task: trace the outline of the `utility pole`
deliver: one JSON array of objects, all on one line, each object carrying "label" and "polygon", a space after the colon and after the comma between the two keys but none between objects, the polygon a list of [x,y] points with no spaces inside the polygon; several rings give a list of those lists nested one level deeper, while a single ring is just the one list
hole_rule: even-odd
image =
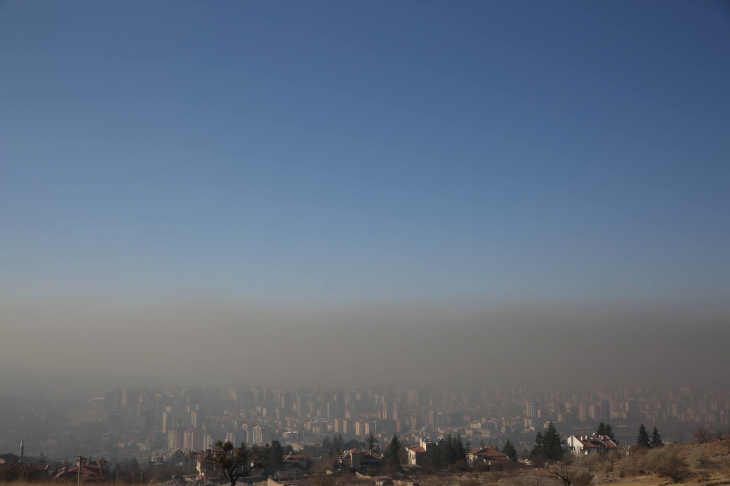
[{"label": "utility pole", "polygon": [[81,463],[81,455],[79,455],[77,473],[77,485],[80,485],[80,481]]}]

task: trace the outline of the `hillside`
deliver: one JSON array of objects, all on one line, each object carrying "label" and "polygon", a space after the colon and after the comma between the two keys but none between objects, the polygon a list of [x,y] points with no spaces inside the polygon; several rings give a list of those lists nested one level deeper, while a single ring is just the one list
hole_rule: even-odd
[{"label": "hillside", "polygon": [[[715,486],[730,483],[730,440],[701,444],[683,445],[671,445],[645,452],[635,451],[627,457],[614,457],[596,456],[576,461],[561,470],[554,466],[545,470],[533,468],[515,468],[501,471],[456,473],[451,475],[412,478],[421,486],[462,485],[469,486],[494,484],[501,486],[568,486],[553,472],[557,470],[568,478],[571,486],[591,486],[614,483],[624,485],[639,484],[643,486],[661,486],[678,482],[689,485]],[[406,486],[411,482],[403,482]]]}]

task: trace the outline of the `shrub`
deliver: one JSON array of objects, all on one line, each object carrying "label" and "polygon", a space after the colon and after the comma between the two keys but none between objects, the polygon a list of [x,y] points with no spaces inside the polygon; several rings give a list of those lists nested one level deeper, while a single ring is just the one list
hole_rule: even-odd
[{"label": "shrub", "polygon": [[646,454],[644,450],[636,450],[630,455],[617,463],[617,467],[620,477],[635,476],[647,473],[646,472]]},{"label": "shrub", "polygon": [[589,472],[597,469],[601,470],[606,458],[604,454],[593,454],[586,457],[581,460],[580,464],[588,468]]},{"label": "shrub", "polygon": [[698,444],[703,444],[709,442],[713,439],[714,435],[710,429],[704,426],[700,426],[693,434]]},{"label": "shrub", "polygon": [[715,464],[713,460],[708,453],[704,450],[700,448],[695,448],[691,453],[689,459],[690,463],[693,468],[702,469],[707,469],[713,467]]},{"label": "shrub", "polygon": [[574,474],[572,482],[572,486],[588,486],[591,482],[594,476],[588,472],[584,471],[579,471]]},{"label": "shrub", "polygon": [[661,477],[669,479],[674,483],[680,483],[687,479],[691,474],[687,465],[683,459],[679,455],[679,448],[675,446],[670,446],[653,450],[646,456],[645,467],[650,471]]}]

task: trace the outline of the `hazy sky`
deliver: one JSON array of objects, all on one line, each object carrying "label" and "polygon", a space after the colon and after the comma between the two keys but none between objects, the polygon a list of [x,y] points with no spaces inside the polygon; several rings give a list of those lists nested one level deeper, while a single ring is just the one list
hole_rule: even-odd
[{"label": "hazy sky", "polygon": [[[607,326],[614,326],[613,339],[629,338],[636,329],[665,341],[647,350],[676,353],[682,343],[698,374],[730,361],[717,347],[711,361],[701,349],[728,334],[730,285],[730,10],[726,1],[539,2],[517,1],[201,2],[44,2],[0,1],[0,337],[0,366],[8,366],[40,345],[45,354],[24,368],[172,374],[186,366],[206,369],[217,352],[252,369],[265,357],[277,356],[279,364],[255,379],[290,380],[290,368],[318,370],[323,380],[347,381],[347,365],[377,362],[374,373],[387,373],[381,362],[413,363],[427,353],[464,353],[469,367],[492,366],[497,354],[516,380],[530,377],[540,344],[552,340],[562,353],[605,339]],[[459,364],[451,360],[429,373],[412,369],[413,380],[431,376],[443,383],[462,376]],[[89,359],[58,351],[60,342],[71,346],[82,336],[90,342]],[[613,349],[631,370],[641,361],[640,349]],[[136,350],[113,358],[99,351],[122,341]],[[337,366],[326,369],[322,354],[337,344]],[[671,375],[649,367],[646,378]],[[539,341],[535,329],[548,329]]]}]

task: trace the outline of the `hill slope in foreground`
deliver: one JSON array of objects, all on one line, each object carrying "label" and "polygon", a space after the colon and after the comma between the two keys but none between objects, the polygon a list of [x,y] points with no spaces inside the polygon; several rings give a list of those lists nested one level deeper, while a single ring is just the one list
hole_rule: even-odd
[{"label": "hill slope in foreground", "polygon": [[718,440],[703,444],[681,445],[670,445],[646,451],[633,450],[629,456],[595,456],[550,466],[544,469],[528,468],[520,468],[482,473],[464,473],[459,477],[455,474],[448,478],[430,478],[419,481],[420,486],[433,486],[445,484],[479,485],[496,483],[505,486],[590,486],[615,483],[623,485],[640,484],[644,486],[660,486],[679,483],[688,485],[717,486],[723,484],[730,484],[730,438],[723,441]]},{"label": "hill slope in foreground", "polygon": [[[644,451],[634,449],[628,456],[616,455],[597,455],[579,460],[573,460],[569,457],[559,463],[539,468],[511,463],[488,471],[464,470],[460,467],[451,467],[449,471],[438,472],[412,469],[404,472],[375,478],[349,473],[338,475],[305,476],[289,481],[262,481],[259,485],[331,486],[391,484],[395,486],[443,486],[447,485],[470,486],[484,485],[507,486],[579,486],[618,485],[664,486],[674,484],[693,486],[716,486],[730,484],[730,438],[701,444],[683,445],[667,445],[663,447]],[[189,483],[174,480],[159,484],[163,486],[173,483],[182,485],[199,486],[206,483],[202,481]],[[37,486],[43,482],[29,483],[20,481],[6,484],[16,486]],[[119,486],[125,486],[120,483],[113,483]]]}]

